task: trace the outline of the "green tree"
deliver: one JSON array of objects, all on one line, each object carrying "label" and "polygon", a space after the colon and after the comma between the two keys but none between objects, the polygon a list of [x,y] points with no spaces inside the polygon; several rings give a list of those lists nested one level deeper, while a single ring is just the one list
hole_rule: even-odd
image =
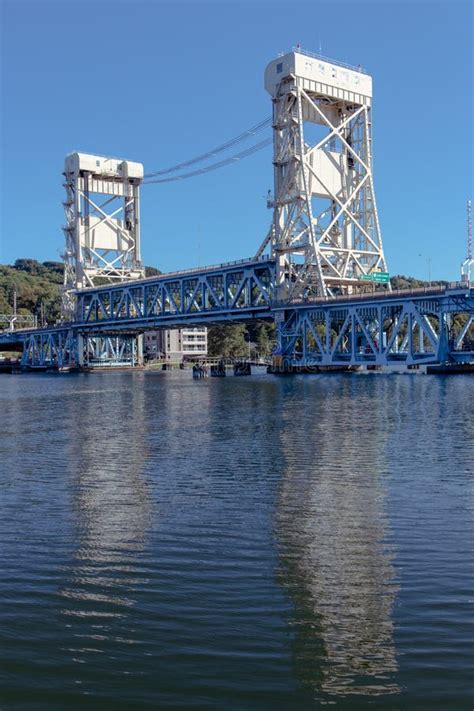
[{"label": "green tree", "polygon": [[264,322],[260,322],[257,327],[256,340],[256,346],[258,354],[263,357],[269,357],[276,345],[275,327],[274,324]]},{"label": "green tree", "polygon": [[60,292],[63,276],[63,268],[61,263],[53,262],[40,263],[35,260],[21,259],[16,261],[14,266],[0,265],[0,312],[9,313],[13,312],[14,296],[16,292],[17,310],[19,314],[40,315],[42,309],[46,323],[53,324],[60,316]]},{"label": "green tree", "polygon": [[[407,289],[422,288],[428,285],[428,282],[418,279],[401,275],[394,275],[390,280],[392,288],[397,290],[400,289]],[[445,285],[448,283],[445,281],[437,281],[433,280],[430,285],[435,286]]]},{"label": "green tree", "polygon": [[211,326],[208,331],[208,347],[209,355],[215,357],[243,357],[248,354],[248,340],[246,340],[247,330],[244,324],[229,324],[227,325],[219,325]]},{"label": "green tree", "polygon": [[18,270],[24,271],[30,274],[34,274],[35,275],[40,273],[41,269],[41,264],[37,260],[31,259],[22,258],[16,260],[15,263],[14,268]]},{"label": "green tree", "polygon": [[148,277],[159,276],[162,272],[158,269],[154,267],[150,266],[145,266],[145,276]]}]

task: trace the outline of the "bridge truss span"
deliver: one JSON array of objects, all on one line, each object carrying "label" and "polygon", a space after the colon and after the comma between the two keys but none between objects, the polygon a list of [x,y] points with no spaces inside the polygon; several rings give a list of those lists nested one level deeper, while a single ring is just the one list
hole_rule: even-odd
[{"label": "bridge truss span", "polygon": [[252,315],[263,314],[268,316],[273,293],[275,264],[271,259],[261,259],[208,269],[165,275],[141,281],[129,282],[120,285],[78,291],[77,321],[85,327],[128,324],[146,326],[149,322],[159,326],[169,322],[212,321],[214,317]]},{"label": "bridge truss span", "polygon": [[378,293],[316,301],[280,302],[272,299],[275,282],[272,262],[260,261],[206,271],[159,277],[116,287],[99,288],[81,292],[78,301],[83,320],[47,329],[36,329],[0,334],[0,347],[15,346],[23,350],[22,366],[34,368],[67,368],[88,365],[141,364],[139,339],[146,330],[211,323],[248,322],[257,318],[274,319],[276,326],[277,347],[274,353],[275,369],[318,367],[363,367],[374,368],[398,365],[411,368],[435,363],[474,363],[474,286],[463,284],[388,294]]},{"label": "bridge truss span", "polygon": [[21,362],[22,366],[33,368],[53,367],[59,369],[79,366],[77,330],[72,327],[36,330],[26,334],[23,339],[23,350]]},{"label": "bridge truss span", "polygon": [[471,362],[473,358],[473,332],[474,291],[466,288],[433,290],[433,294],[387,296],[380,298],[295,304],[292,308],[274,306],[279,342],[276,360],[282,367],[339,366],[371,365],[380,367],[400,364],[412,366],[449,362]]}]

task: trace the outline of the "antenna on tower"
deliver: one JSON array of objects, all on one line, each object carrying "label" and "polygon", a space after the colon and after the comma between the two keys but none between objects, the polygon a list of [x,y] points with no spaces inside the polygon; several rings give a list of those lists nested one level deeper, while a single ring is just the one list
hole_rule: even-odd
[{"label": "antenna on tower", "polygon": [[467,258],[471,260],[472,258],[472,201],[468,199],[467,204]]},{"label": "antenna on tower", "polygon": [[471,273],[474,263],[472,248],[473,239],[472,234],[472,201],[468,199],[467,204],[467,255],[461,266],[461,281],[469,283],[471,280]]}]

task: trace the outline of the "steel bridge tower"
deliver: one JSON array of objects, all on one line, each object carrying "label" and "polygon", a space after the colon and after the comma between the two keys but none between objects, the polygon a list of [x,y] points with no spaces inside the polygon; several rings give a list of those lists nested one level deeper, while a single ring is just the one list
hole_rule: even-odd
[{"label": "steel bridge tower", "polygon": [[140,184],[144,174],[143,165],[135,162],[79,153],[71,153],[66,156],[64,169],[66,197],[64,203],[66,217],[64,265],[64,282],[62,304],[63,320],[73,320],[75,307],[74,290],[83,288],[143,278],[145,276],[140,254]]},{"label": "steel bridge tower", "polygon": [[361,69],[339,64],[298,49],[271,62],[265,71],[265,88],[272,95],[274,140],[274,193],[268,204],[273,210],[273,224],[266,242],[271,244],[272,256],[276,259],[278,298],[290,299],[311,296],[327,297],[354,292],[368,282],[387,282],[382,288],[390,289],[374,193],[372,159],[371,116],[372,78]]}]

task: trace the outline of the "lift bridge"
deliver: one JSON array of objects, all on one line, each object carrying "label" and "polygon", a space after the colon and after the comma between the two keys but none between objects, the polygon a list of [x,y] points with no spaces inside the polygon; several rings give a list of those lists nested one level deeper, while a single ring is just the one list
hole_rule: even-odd
[{"label": "lift bridge", "polygon": [[[272,97],[273,116],[257,125],[255,133],[271,123],[273,130],[274,191],[267,198],[273,214],[271,228],[252,259],[145,278],[140,252],[140,184],[173,181],[172,169],[145,174],[141,163],[76,153],[67,155],[65,163],[65,268],[61,323],[53,327],[20,330],[0,333],[0,350],[22,348],[22,367],[68,369],[97,363],[138,365],[143,359],[143,334],[148,330],[176,328],[267,319],[276,323],[277,345],[273,357],[274,369],[352,367],[372,369],[392,365],[415,368],[421,364],[474,363],[474,286],[466,269],[459,283],[393,292],[385,259],[373,185],[371,123],[372,79],[365,71],[297,49],[270,62],[265,72],[265,87]],[[250,155],[268,142],[264,141],[236,156]],[[237,142],[239,138],[211,151],[212,156]],[[178,177],[189,177],[205,171],[199,168]],[[176,166],[182,170],[200,158]],[[219,167],[235,157],[210,167]]]}]

